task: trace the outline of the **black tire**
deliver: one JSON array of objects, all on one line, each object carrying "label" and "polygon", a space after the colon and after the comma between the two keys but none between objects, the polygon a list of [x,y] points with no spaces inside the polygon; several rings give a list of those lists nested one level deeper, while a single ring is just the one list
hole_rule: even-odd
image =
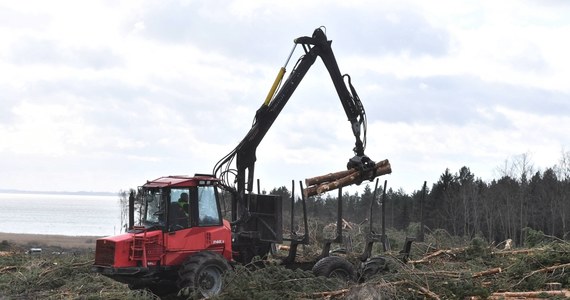
[{"label": "black tire", "polygon": [[360,279],[364,281],[368,280],[375,276],[380,275],[388,270],[386,258],[380,256],[376,256],[370,258],[362,264]]},{"label": "black tire", "polygon": [[223,287],[223,273],[230,269],[230,267],[226,259],[219,254],[207,251],[203,251],[188,257],[179,270],[178,288],[186,292],[195,293],[200,296],[206,298],[220,294]]},{"label": "black tire", "polygon": [[321,259],[313,266],[312,271],[315,276],[323,276],[329,278],[338,278],[345,281],[354,281],[356,272],[354,265],[344,258],[337,256],[329,256]]}]

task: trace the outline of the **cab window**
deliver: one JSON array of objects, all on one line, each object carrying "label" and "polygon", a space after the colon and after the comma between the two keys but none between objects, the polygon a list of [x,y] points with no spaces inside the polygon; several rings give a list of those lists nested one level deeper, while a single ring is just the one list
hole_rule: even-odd
[{"label": "cab window", "polygon": [[198,186],[198,226],[211,226],[220,225],[221,221],[219,208],[214,187],[212,186]]}]

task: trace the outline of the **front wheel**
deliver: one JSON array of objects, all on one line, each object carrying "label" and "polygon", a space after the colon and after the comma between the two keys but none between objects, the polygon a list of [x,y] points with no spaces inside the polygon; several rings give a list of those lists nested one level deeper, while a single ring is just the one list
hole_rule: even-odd
[{"label": "front wheel", "polygon": [[179,271],[178,287],[182,290],[196,293],[202,297],[207,298],[220,294],[223,287],[223,273],[229,269],[230,267],[228,263],[224,257],[216,253],[205,251],[191,256],[186,260],[180,268]]}]

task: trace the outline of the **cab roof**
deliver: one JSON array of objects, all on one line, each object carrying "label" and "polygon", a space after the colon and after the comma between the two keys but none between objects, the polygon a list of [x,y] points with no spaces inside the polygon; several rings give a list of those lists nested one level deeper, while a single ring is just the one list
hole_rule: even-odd
[{"label": "cab roof", "polygon": [[211,175],[201,174],[196,174],[193,176],[181,175],[160,177],[154,180],[150,180],[145,183],[143,187],[151,188],[156,187],[160,188],[169,187],[183,187],[203,185],[211,184],[214,182],[218,182],[219,180]]}]

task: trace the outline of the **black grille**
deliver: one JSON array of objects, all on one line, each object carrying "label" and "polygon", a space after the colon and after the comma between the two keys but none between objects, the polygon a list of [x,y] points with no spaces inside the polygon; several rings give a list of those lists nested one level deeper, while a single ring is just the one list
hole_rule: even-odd
[{"label": "black grille", "polygon": [[111,266],[114,264],[115,248],[115,243],[110,241],[98,240],[96,244],[95,265],[106,266]]}]

